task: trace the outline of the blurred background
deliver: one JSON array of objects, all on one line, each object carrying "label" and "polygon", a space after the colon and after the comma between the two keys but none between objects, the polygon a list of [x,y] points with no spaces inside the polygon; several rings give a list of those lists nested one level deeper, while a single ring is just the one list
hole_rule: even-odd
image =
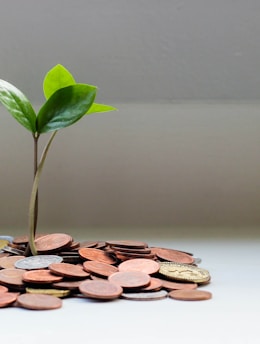
[{"label": "blurred background", "polygon": [[[152,228],[156,232],[163,227],[168,234],[178,228],[182,234],[201,230],[203,234],[224,232],[248,234],[246,228],[250,228],[257,233],[260,222],[260,134],[260,2],[256,0],[196,0],[73,0],[22,0],[0,0],[0,78],[8,81],[23,91],[38,110],[43,102],[42,82],[46,72],[58,63],[63,64],[74,76],[78,82],[93,84],[99,87],[97,102],[111,104],[119,109],[115,112],[88,116],[73,126],[60,131],[53,142],[43,173],[40,185],[39,227],[54,230],[58,228],[139,228]],[[8,227],[21,232],[27,228],[28,207],[33,175],[33,141],[31,135],[8,114],[4,107],[0,105],[0,230],[4,233]],[[41,148],[48,138],[47,134],[40,138]]]}]

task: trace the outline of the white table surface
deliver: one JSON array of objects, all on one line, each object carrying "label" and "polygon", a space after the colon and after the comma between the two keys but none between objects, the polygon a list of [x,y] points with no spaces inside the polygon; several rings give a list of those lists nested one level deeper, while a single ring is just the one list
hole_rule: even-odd
[{"label": "white table surface", "polygon": [[[174,238],[174,235],[164,235],[159,239],[152,236],[145,241],[151,246],[157,246],[173,248],[191,252],[202,259],[200,267],[209,270],[212,278],[211,283],[200,288],[211,292],[213,296],[212,300],[191,302],[168,299],[152,301],[132,301],[120,299],[114,301],[102,302],[79,298],[64,299],[62,309],[47,311],[32,311],[19,308],[8,308],[0,309],[0,320],[1,328],[0,333],[1,343],[42,343],[47,341],[51,343],[70,343],[74,342],[126,344],[131,343],[162,343],[166,341],[170,343],[195,343],[223,344],[227,343],[246,344],[260,343],[260,236],[256,235],[239,237],[234,236],[222,237],[192,237],[187,236]],[[119,238],[117,233],[117,239],[127,238],[126,234]],[[108,235],[102,239],[109,239]],[[143,239],[140,235],[137,239]]]}]

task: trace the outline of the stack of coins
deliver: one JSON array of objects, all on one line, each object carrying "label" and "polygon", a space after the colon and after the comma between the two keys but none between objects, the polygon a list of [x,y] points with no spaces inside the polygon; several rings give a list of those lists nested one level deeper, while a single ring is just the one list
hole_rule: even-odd
[{"label": "stack of coins", "polygon": [[118,299],[145,301],[166,299],[192,301],[212,299],[212,294],[204,289],[200,290],[200,286],[210,283],[211,277],[208,270],[198,267],[201,258],[196,258],[190,253],[163,247],[150,247],[146,242],[129,240],[87,241],[77,242],[69,235],[64,233],[55,233],[51,234],[41,234],[36,237],[35,244],[38,252],[37,256],[25,256],[28,239],[26,235],[14,238],[7,236],[0,237],[0,307],[20,307],[39,310],[62,308],[62,299],[70,297],[77,297],[89,299],[113,300]]}]

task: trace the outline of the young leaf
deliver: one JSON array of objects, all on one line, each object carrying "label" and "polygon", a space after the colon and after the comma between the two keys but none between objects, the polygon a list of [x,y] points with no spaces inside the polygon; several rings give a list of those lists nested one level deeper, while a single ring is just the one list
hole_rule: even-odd
[{"label": "young leaf", "polygon": [[0,80],[0,101],[17,121],[27,129],[33,133],[37,132],[36,131],[36,115],[34,110],[31,104],[24,94],[21,91],[11,84],[3,80]]},{"label": "young leaf", "polygon": [[58,90],[50,97],[42,107],[39,112],[37,118],[37,131],[39,134],[49,132],[70,126],[77,121],[86,114],[93,102],[95,98],[96,94],[96,87],[85,84],[75,84]]},{"label": "young leaf", "polygon": [[45,76],[43,83],[43,91],[46,99],[51,98],[49,97],[59,89],[72,85],[76,83],[73,76],[65,67],[60,64],[58,64],[52,68]]},{"label": "young leaf", "polygon": [[116,108],[109,105],[94,103],[92,105],[86,114],[87,115],[94,113],[97,113],[106,112],[118,110]]}]

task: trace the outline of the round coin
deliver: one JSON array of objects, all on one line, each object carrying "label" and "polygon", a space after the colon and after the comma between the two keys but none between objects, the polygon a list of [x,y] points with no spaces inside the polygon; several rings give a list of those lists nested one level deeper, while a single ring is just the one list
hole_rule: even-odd
[{"label": "round coin", "polygon": [[132,293],[122,293],[121,298],[128,299],[126,300],[143,301],[147,301],[160,300],[166,298],[168,294],[167,291],[163,290],[159,290],[161,291],[148,292]]},{"label": "round coin", "polygon": [[17,256],[12,256],[4,257],[0,258],[0,268],[4,269],[11,268],[15,268],[15,263],[19,260],[23,259],[25,257],[21,255],[15,255]]},{"label": "round coin", "polygon": [[150,284],[148,286],[138,289],[142,292],[153,291],[157,291],[161,289],[163,284],[162,280],[161,280],[157,278],[151,277]]},{"label": "round coin", "polygon": [[14,265],[16,268],[28,270],[41,269],[47,268],[50,264],[55,263],[61,263],[63,259],[62,257],[55,255],[35,255],[37,256],[32,256],[21,259],[16,261]]},{"label": "round coin", "polygon": [[6,269],[0,270],[0,283],[4,285],[5,286],[12,288],[20,288],[24,287],[24,284],[22,278],[23,275],[26,270],[21,270],[13,268],[10,268]]},{"label": "round coin", "polygon": [[157,262],[149,259],[143,258],[138,258],[134,259],[130,259],[120,263],[118,267],[119,271],[140,271],[149,274],[154,274],[158,272],[160,268],[160,264]]},{"label": "round coin", "polygon": [[0,293],[0,307],[3,308],[1,307],[6,307],[10,305],[15,302],[19,294],[17,293],[10,292],[6,292],[4,293]]},{"label": "round coin", "polygon": [[9,241],[8,240],[0,239],[0,250],[6,246],[7,244],[8,246]]},{"label": "round coin", "polygon": [[164,261],[167,261],[179,263],[191,264],[194,262],[194,258],[190,255],[181,251],[170,249],[154,247],[153,249],[152,247],[152,252],[157,255],[158,258]]},{"label": "round coin", "polygon": [[23,281],[28,283],[45,284],[53,283],[61,281],[63,278],[60,276],[55,275],[53,274],[48,270],[38,269],[40,270],[33,270],[24,272],[22,277]]},{"label": "round coin", "polygon": [[105,280],[86,280],[79,285],[79,289],[82,294],[87,297],[97,299],[101,299],[110,300],[118,298],[122,293],[123,291],[122,287],[109,281]]},{"label": "round coin", "polygon": [[114,266],[109,264],[96,261],[85,261],[83,264],[83,266],[84,270],[89,272],[103,277],[107,277],[116,272],[118,272],[118,268]]},{"label": "round coin", "polygon": [[71,244],[73,240],[71,236],[63,233],[52,233],[54,234],[50,234],[40,237],[35,240],[35,244],[36,248],[39,253],[53,252],[61,250],[66,247],[71,245]]},{"label": "round coin", "polygon": [[17,304],[21,307],[28,309],[37,310],[49,310],[61,308],[62,304],[62,302],[60,298],[50,295],[40,294],[36,294],[24,293],[26,294],[19,295],[17,299]]},{"label": "round coin", "polygon": [[86,248],[84,247],[79,249],[79,255],[84,259],[89,260],[93,260],[109,264],[115,264],[117,260],[108,253],[99,249],[91,248]]},{"label": "round coin", "polygon": [[8,292],[8,288],[4,286],[0,285],[0,293]]},{"label": "round coin", "polygon": [[82,266],[68,263],[54,263],[49,265],[49,270],[53,273],[60,276],[71,278],[82,278],[80,279],[86,278],[90,276],[90,273],[87,272],[83,270]]},{"label": "round coin", "polygon": [[114,240],[109,240],[111,241],[106,241],[106,244],[111,246],[114,247],[120,247],[137,248],[144,248],[148,247],[147,243],[139,241],[127,240],[120,240],[122,241]]},{"label": "round coin", "polygon": [[162,282],[162,288],[163,288],[169,291],[172,290],[190,289],[197,289],[198,285],[195,283],[179,283],[171,281],[165,280],[161,280]]},{"label": "round coin", "polygon": [[139,271],[120,271],[122,272],[117,272],[109,276],[108,279],[110,281],[121,286],[123,288],[127,288],[129,289],[143,287],[149,285],[151,278],[149,275],[143,272]]},{"label": "round coin", "polygon": [[192,282],[200,284],[201,283],[205,283],[210,281],[210,276],[209,272],[205,269],[199,268],[195,266],[186,264],[181,264],[170,262],[161,262],[160,265],[159,273],[169,279],[170,279],[187,282]]},{"label": "round coin", "polygon": [[169,297],[173,299],[187,301],[194,301],[207,300],[212,298],[212,294],[210,292],[202,290],[192,290],[184,289],[182,290],[174,290],[169,292]]}]

